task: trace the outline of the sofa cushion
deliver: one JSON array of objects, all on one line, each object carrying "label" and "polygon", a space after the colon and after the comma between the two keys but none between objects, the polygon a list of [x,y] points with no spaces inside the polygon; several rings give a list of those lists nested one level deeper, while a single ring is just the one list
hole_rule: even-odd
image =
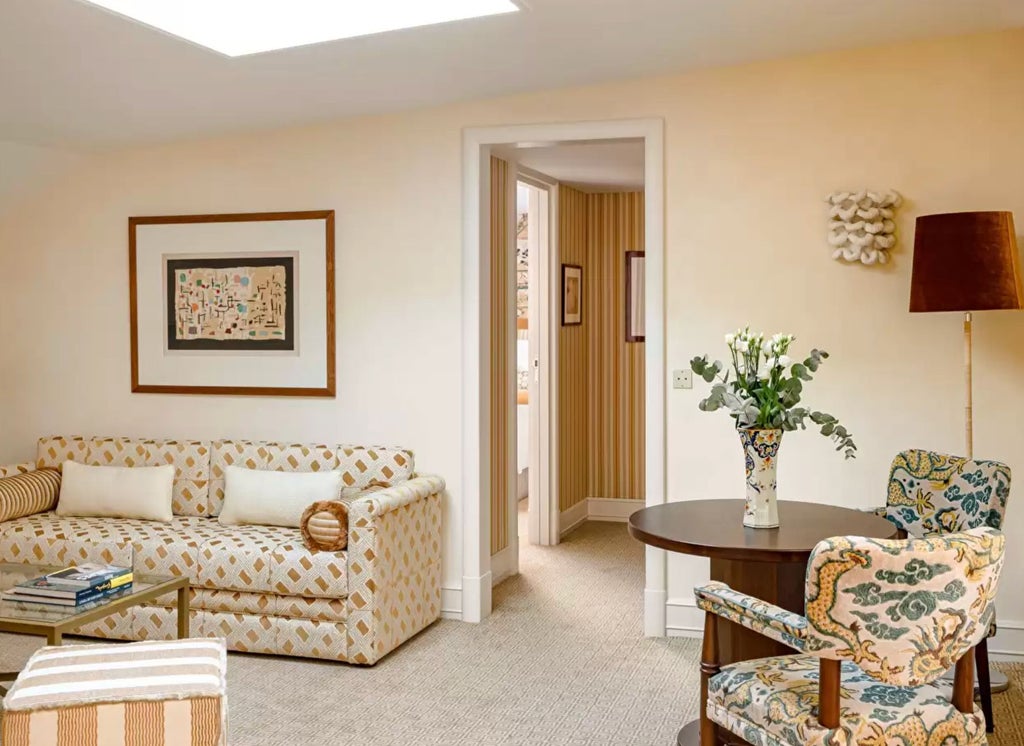
[{"label": "sofa cushion", "polygon": [[224,440],[212,444],[208,514],[217,515],[223,506],[225,470],[226,466],[239,466],[251,469],[282,471],[310,471],[341,470],[343,487],[363,489],[376,482],[387,486],[410,479],[414,470],[414,458],[411,451],[398,448],[311,444],[291,444],[271,442]]},{"label": "sofa cushion", "polygon": [[198,584],[204,588],[323,598],[337,598],[347,596],[347,555],[343,552],[312,552],[303,547],[299,530],[274,527],[238,526],[205,543],[200,551]]},{"label": "sofa cushion", "polygon": [[175,467],[172,498],[173,515],[192,516],[208,515],[209,506],[208,493],[210,457],[210,444],[204,441],[135,439],[123,438],[53,436],[41,438],[38,443],[36,465],[40,468],[60,468],[64,461],[70,460],[92,466],[154,466],[171,465]]},{"label": "sofa cushion", "polygon": [[347,597],[347,555],[343,552],[311,552],[304,549],[299,529],[258,526],[224,526],[210,518],[176,517],[169,523],[151,521],[64,517],[48,512],[0,523],[0,562],[60,565],[88,561],[135,566],[136,572],[189,577],[193,585],[200,588],[305,597],[334,599]]},{"label": "sofa cushion", "polygon": [[132,518],[169,522],[172,518],[172,497],[174,470],[173,466],[91,466],[68,460],[64,463],[59,500],[55,511],[61,516],[93,516],[119,519]]}]

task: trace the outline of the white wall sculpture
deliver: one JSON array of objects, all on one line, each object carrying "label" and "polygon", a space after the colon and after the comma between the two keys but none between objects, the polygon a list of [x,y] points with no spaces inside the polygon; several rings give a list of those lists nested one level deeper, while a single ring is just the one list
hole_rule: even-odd
[{"label": "white wall sculpture", "polygon": [[849,262],[860,262],[867,265],[888,263],[889,252],[896,244],[895,212],[902,202],[901,196],[894,190],[883,192],[863,190],[857,192],[837,191],[828,196],[827,201],[830,205],[828,242],[832,248],[832,259]]}]

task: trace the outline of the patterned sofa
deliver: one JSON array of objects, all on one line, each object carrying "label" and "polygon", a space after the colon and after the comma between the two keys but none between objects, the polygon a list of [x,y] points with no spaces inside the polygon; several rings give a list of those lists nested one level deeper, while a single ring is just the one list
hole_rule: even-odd
[{"label": "patterned sofa", "polygon": [[[38,442],[36,468],[59,468],[66,459],[93,465],[145,466],[171,464],[175,465],[172,523],[123,519],[59,517],[50,510],[0,523],[0,562],[64,565],[85,560],[134,566],[136,574],[187,575],[191,582],[191,635],[224,637],[232,650],[333,660],[371,665],[440,617],[441,497],[445,484],[440,478],[415,476],[413,454],[402,449],[235,441],[151,440],[119,438],[47,437]],[[349,509],[348,546],[343,552],[310,551],[304,547],[300,529],[263,526],[223,526],[215,519],[223,503],[224,471],[229,464],[276,471],[343,470],[346,487],[342,496]],[[173,639],[176,634],[174,594],[158,601],[80,628],[81,635],[128,640]],[[387,487],[364,493],[372,485]]]}]

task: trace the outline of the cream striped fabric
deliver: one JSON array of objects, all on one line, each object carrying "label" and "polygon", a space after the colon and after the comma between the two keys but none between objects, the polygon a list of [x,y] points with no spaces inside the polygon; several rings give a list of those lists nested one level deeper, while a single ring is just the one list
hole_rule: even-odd
[{"label": "cream striped fabric", "polygon": [[19,463],[21,464],[0,465],[0,478],[22,474],[33,471],[37,468],[34,463]]},{"label": "cream striped fabric", "polygon": [[44,648],[33,655],[4,701],[3,744],[7,746],[96,746],[114,744],[157,746],[218,746],[226,740],[226,648],[224,640],[207,639],[136,643],[123,645],[92,645]]},{"label": "cream striped fabric", "polygon": [[51,469],[34,470],[11,476],[0,478],[0,522],[47,511],[53,508],[57,501],[60,489],[61,477],[58,471]]}]

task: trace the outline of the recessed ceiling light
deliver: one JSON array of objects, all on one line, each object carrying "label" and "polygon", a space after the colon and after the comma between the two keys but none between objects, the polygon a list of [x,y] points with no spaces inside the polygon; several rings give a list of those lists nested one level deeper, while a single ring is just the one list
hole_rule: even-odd
[{"label": "recessed ceiling light", "polygon": [[93,4],[229,56],[238,56],[384,32],[517,11],[519,7],[510,0],[83,0]]}]

